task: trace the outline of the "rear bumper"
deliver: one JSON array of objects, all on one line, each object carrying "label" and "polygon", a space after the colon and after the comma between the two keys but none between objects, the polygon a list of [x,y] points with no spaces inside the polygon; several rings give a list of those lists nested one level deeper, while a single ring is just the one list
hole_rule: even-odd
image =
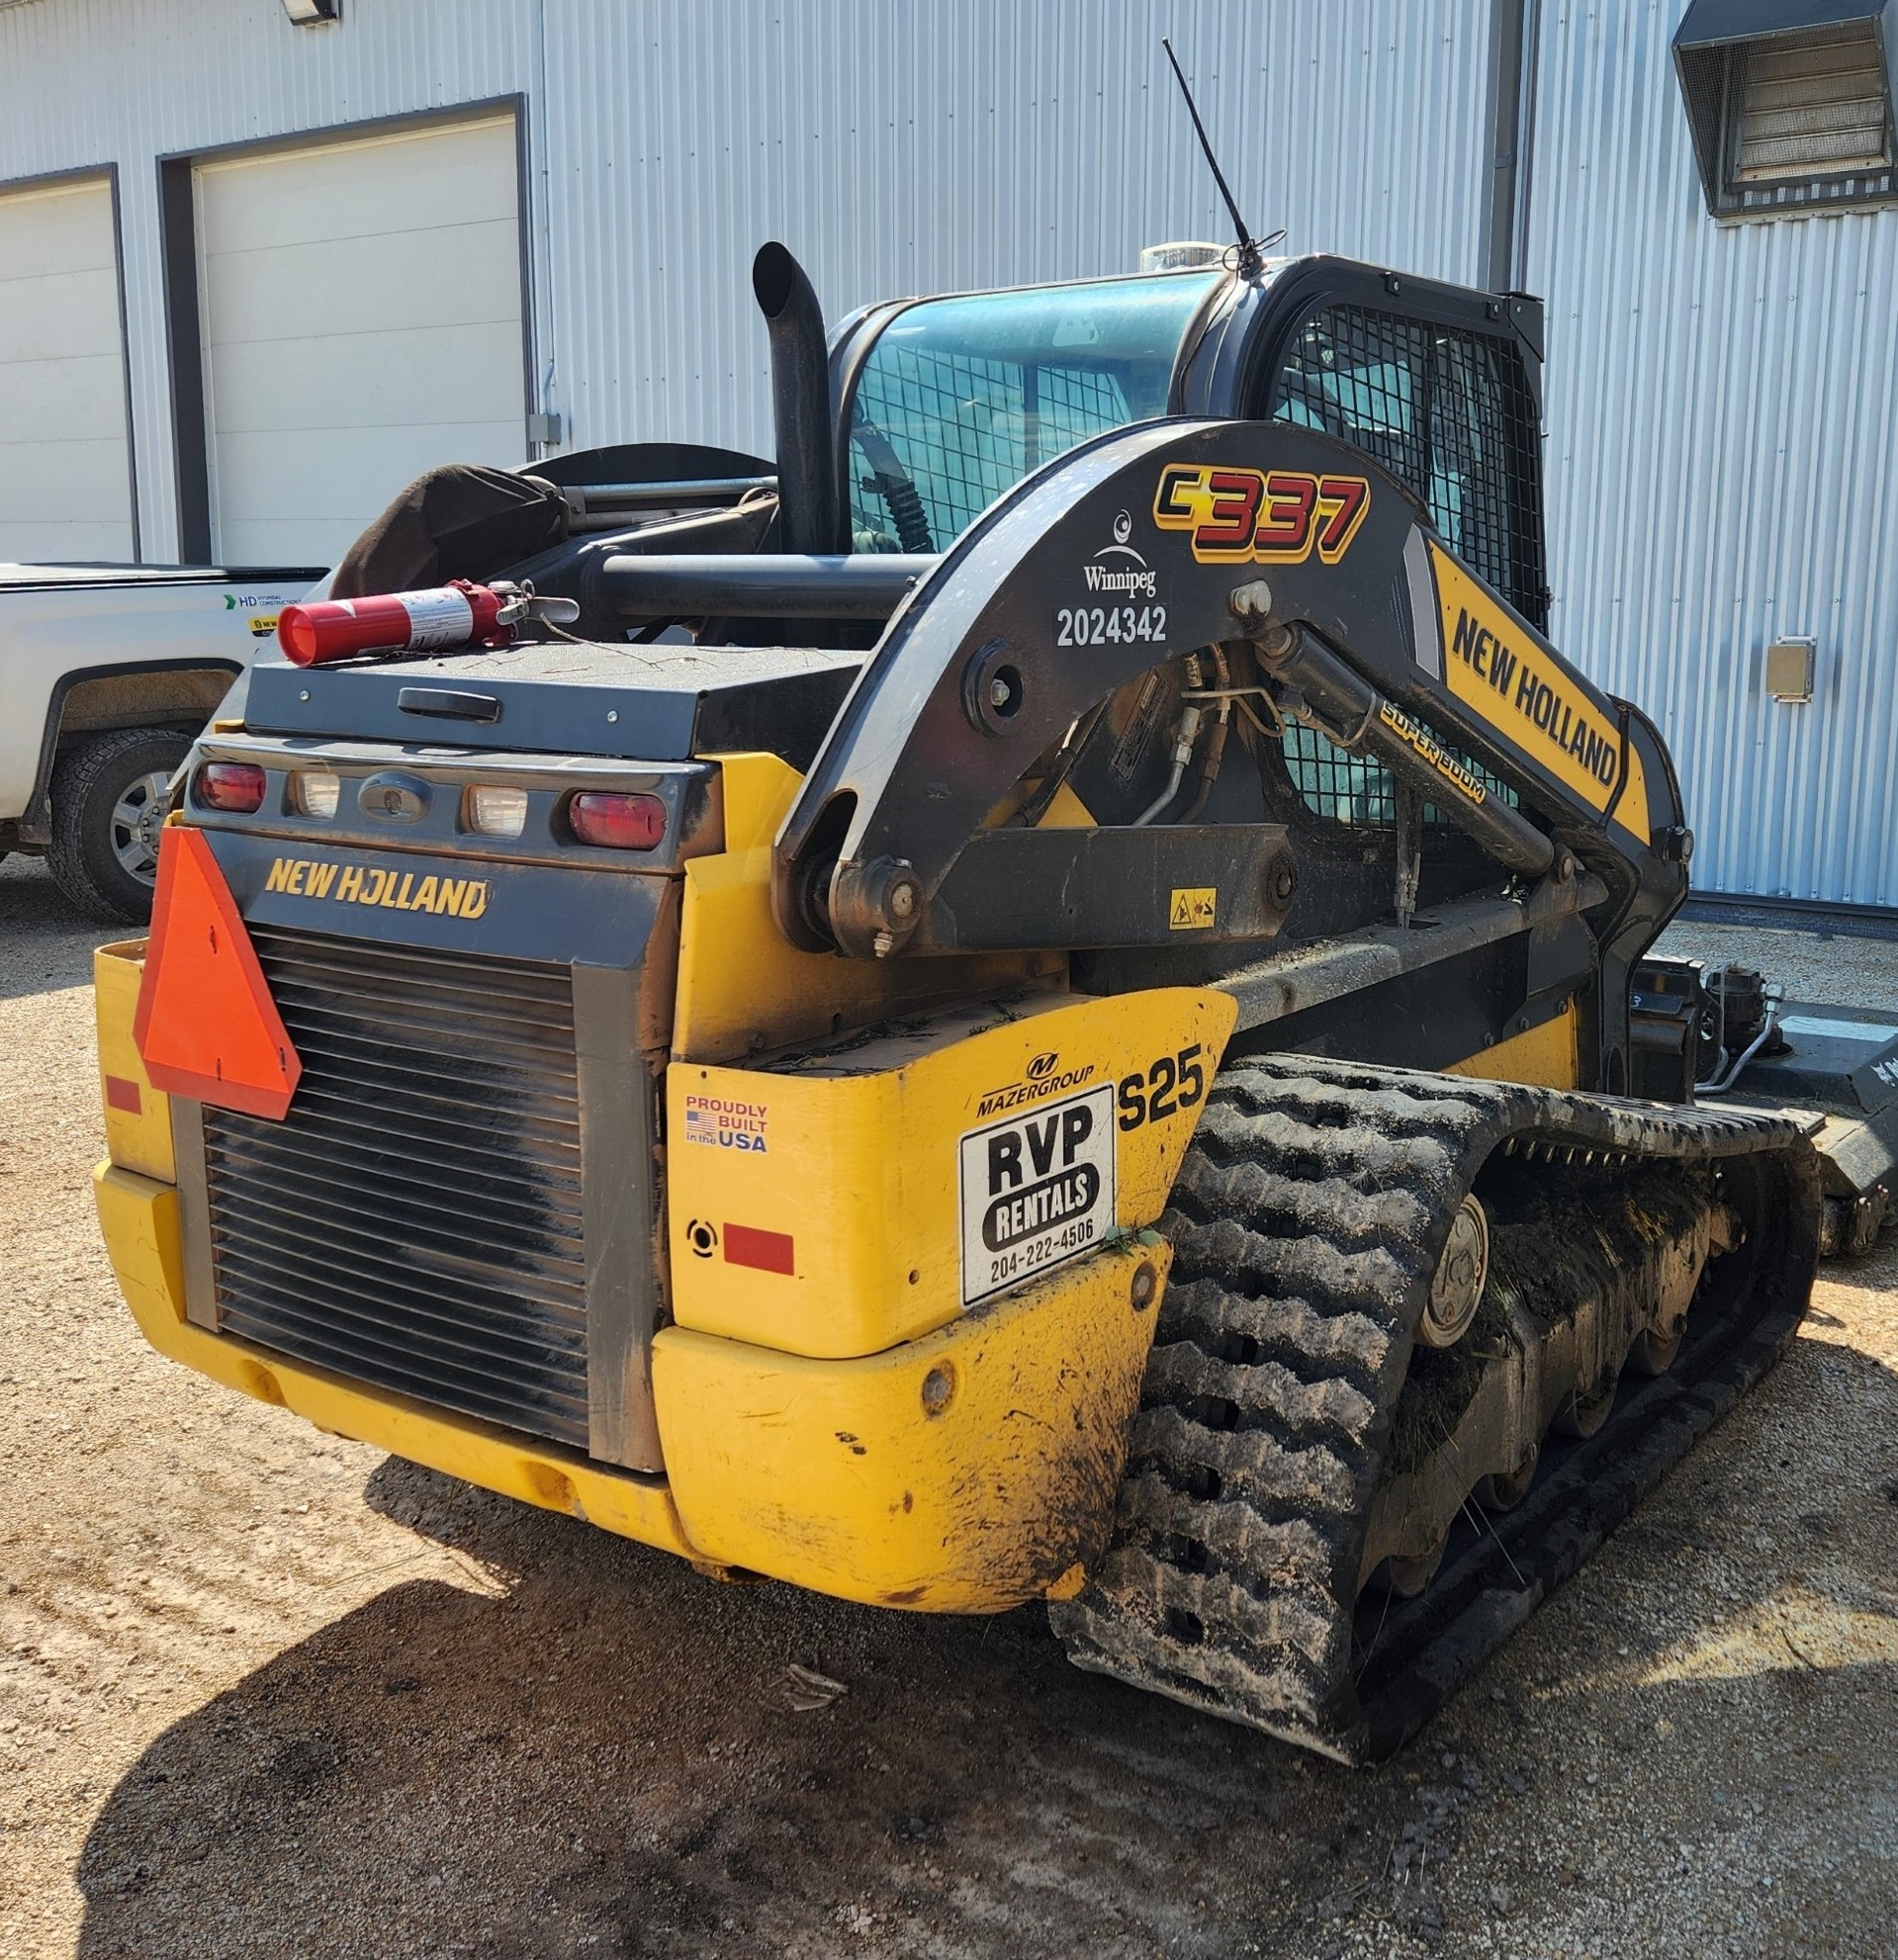
[{"label": "rear bumper", "polygon": [[[616,966],[568,943],[478,951],[399,936],[359,898],[347,932],[267,921],[273,845],[226,841],[240,910],[215,944],[244,943],[301,1061],[287,1115],[232,1111],[221,1045],[228,1028],[161,950],[147,984],[140,945],[103,948],[95,964],[110,1153],[96,1180],[101,1222],[128,1302],[154,1347],[203,1375],[374,1447],[716,1567],[742,1567],[837,1596],[926,1611],[999,1611],[1059,1586],[1105,1543],[1169,1260],[1153,1233],[1235,1011],[1228,998],[1179,989],[1091,1001],[1053,992],[955,1010],[753,1070],[667,1059],[640,1006],[671,950],[659,929],[676,895],[626,879],[503,891],[496,919],[564,892],[591,933],[620,905]],[[144,992],[163,1003],[169,985],[178,1040],[216,1048],[161,1094],[132,1033]]]},{"label": "rear bumper", "polygon": [[[655,1396],[670,1469],[664,1477],[613,1470],[569,1451],[346,1380],[190,1323],[185,1314],[183,1239],[176,1187],[104,1162],[94,1173],[98,1216],[122,1292],[139,1327],[156,1351],[228,1387],[294,1411],[318,1427],[534,1505],[563,1512],[702,1564],[744,1567],[836,1596],[923,1611],[995,1612],[1041,1594],[1094,1553],[1109,1520],[1169,1256],[1150,1234],[1118,1241],[1087,1260],[946,1328],[873,1357],[818,1361],[674,1327],[655,1340]],[[1134,1276],[1150,1265],[1156,1282],[1134,1305]]]},{"label": "rear bumper", "polygon": [[176,1188],[105,1162],[93,1174],[102,1230],[122,1292],[141,1332],[159,1353],[228,1387],[292,1410],[323,1430],[367,1443],[405,1459],[538,1506],[562,1511],[688,1559],[699,1556],[686,1538],[665,1478],[610,1471],[572,1453],[380,1389],[369,1389],[329,1373],[194,1325],[186,1318],[181,1211]]}]

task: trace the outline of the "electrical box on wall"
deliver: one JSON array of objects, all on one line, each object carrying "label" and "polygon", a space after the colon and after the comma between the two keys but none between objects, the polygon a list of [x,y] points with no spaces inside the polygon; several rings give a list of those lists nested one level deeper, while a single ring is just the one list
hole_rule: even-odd
[{"label": "electrical box on wall", "polygon": [[1816,660],[1816,641],[1810,637],[1790,636],[1776,640],[1766,649],[1764,665],[1764,690],[1776,701],[1789,704],[1808,704],[1813,700]]}]

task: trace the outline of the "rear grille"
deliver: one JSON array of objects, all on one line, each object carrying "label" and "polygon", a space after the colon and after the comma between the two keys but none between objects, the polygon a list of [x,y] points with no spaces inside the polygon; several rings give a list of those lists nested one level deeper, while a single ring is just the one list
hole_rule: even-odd
[{"label": "rear grille", "polygon": [[213,1263],[221,1329],[352,1378],[583,1449],[587,1445],[587,1336],[578,1079],[571,981],[566,968],[253,929],[252,937],[279,1011],[304,1063],[289,1117],[276,1123],[207,1107],[204,1114]]}]

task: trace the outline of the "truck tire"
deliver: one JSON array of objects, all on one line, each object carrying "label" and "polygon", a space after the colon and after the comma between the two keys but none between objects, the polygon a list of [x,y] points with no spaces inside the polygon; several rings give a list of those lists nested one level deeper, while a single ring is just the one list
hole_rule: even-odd
[{"label": "truck tire", "polygon": [[97,918],[140,925],[149,919],[156,873],[158,834],[164,818],[164,788],[189,749],[191,737],[171,730],[130,729],[98,736],[69,751],[55,765],[50,788],[50,841],[46,859],[57,886],[71,903]]}]

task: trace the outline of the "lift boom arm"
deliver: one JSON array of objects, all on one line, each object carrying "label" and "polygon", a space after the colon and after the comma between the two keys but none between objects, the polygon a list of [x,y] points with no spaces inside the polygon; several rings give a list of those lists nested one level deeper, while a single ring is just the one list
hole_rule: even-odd
[{"label": "lift boom arm", "polygon": [[[1446,547],[1409,491],[1359,450],[1295,424],[1180,419],[1142,423],[1088,443],[1025,481],[975,523],[899,608],[842,710],[777,839],[773,902],[791,937],[864,957],[972,944],[1135,943],[1143,935],[1088,917],[1090,895],[1128,892],[1158,908],[1172,885],[1214,886],[1222,867],[1240,908],[1221,937],[1271,933],[1283,915],[1295,867],[1278,826],[1161,826],[1151,830],[983,831],[988,813],[1077,719],[1141,670],[1216,642],[1249,639],[1281,704],[1347,748],[1368,750],[1464,827],[1506,869],[1533,877],[1569,853],[1604,881],[1614,936],[1646,945],[1684,896],[1687,838],[1668,751],[1646,716],[1600,693]],[[1023,889],[1064,897],[1066,926],[1023,901]],[[1014,932],[984,935],[978,915],[999,904]],[[954,877],[969,852],[982,856],[983,878]]]}]

